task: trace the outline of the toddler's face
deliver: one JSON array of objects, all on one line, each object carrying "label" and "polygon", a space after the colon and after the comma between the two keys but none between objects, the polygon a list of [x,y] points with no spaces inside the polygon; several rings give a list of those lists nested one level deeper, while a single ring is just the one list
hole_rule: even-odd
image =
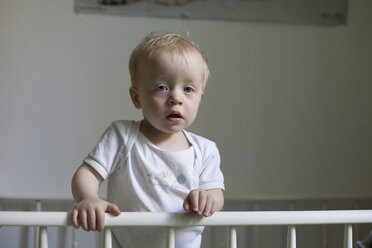
[{"label": "toddler's face", "polygon": [[167,51],[165,51],[149,59],[144,59],[140,61],[136,84],[131,90],[132,100],[137,108],[141,108],[145,121],[158,131],[166,133],[176,133],[189,126],[195,120],[203,93],[204,67],[205,63],[200,54],[194,52],[189,55],[174,55]]}]

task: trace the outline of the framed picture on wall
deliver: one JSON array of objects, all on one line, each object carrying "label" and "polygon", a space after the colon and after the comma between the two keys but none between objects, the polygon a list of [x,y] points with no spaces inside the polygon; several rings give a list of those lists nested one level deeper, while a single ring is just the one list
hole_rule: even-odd
[{"label": "framed picture on wall", "polygon": [[311,1],[307,0],[206,0],[75,0],[75,10],[79,13],[95,13],[115,15],[159,17],[197,19],[227,20],[238,21],[255,21],[306,24],[326,24],[334,25],[341,24],[346,24],[347,18],[347,0],[334,0],[330,1],[320,0],[315,0]]}]

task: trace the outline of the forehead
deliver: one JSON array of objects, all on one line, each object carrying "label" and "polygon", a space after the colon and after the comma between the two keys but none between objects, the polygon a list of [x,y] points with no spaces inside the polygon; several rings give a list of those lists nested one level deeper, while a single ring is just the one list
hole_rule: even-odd
[{"label": "forehead", "polygon": [[141,56],[141,57],[139,61],[139,69],[146,69],[146,67],[151,66],[155,64],[159,65],[163,63],[160,62],[169,61],[176,61],[174,60],[180,61],[186,65],[187,66],[199,65],[203,71],[206,63],[204,59],[201,55],[197,50],[189,51],[164,50],[162,50],[155,53],[151,54],[151,56]]}]

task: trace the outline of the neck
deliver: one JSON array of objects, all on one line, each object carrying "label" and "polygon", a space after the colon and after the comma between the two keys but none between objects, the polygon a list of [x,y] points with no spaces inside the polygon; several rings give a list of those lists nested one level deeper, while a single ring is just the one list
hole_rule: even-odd
[{"label": "neck", "polygon": [[145,120],[144,119],[141,123],[140,130],[143,135],[154,144],[162,149],[166,150],[167,151],[179,151],[184,150],[191,146],[191,145],[187,139],[183,131],[181,131],[174,133],[168,133],[162,132],[153,127],[152,125]]}]

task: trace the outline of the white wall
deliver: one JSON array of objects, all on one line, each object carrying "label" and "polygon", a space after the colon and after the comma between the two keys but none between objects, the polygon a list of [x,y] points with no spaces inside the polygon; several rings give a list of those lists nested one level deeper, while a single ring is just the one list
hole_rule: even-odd
[{"label": "white wall", "polygon": [[142,37],[152,31],[174,31],[185,35],[185,27],[192,37],[208,55],[212,74],[198,118],[191,130],[216,141],[220,148],[227,188],[226,197],[249,197],[333,195],[350,194],[366,195],[371,193],[372,153],[372,85],[371,81],[372,47],[372,0],[350,0],[348,24],[344,26],[312,26],[262,23],[203,21],[144,18],[75,14],[73,1],[41,0],[24,1],[1,0],[0,6],[0,192],[3,196],[23,193],[70,197],[70,177],[85,155],[94,145],[101,133],[113,119],[137,119],[141,116],[132,106],[128,95],[129,77],[127,62],[131,51]]}]

